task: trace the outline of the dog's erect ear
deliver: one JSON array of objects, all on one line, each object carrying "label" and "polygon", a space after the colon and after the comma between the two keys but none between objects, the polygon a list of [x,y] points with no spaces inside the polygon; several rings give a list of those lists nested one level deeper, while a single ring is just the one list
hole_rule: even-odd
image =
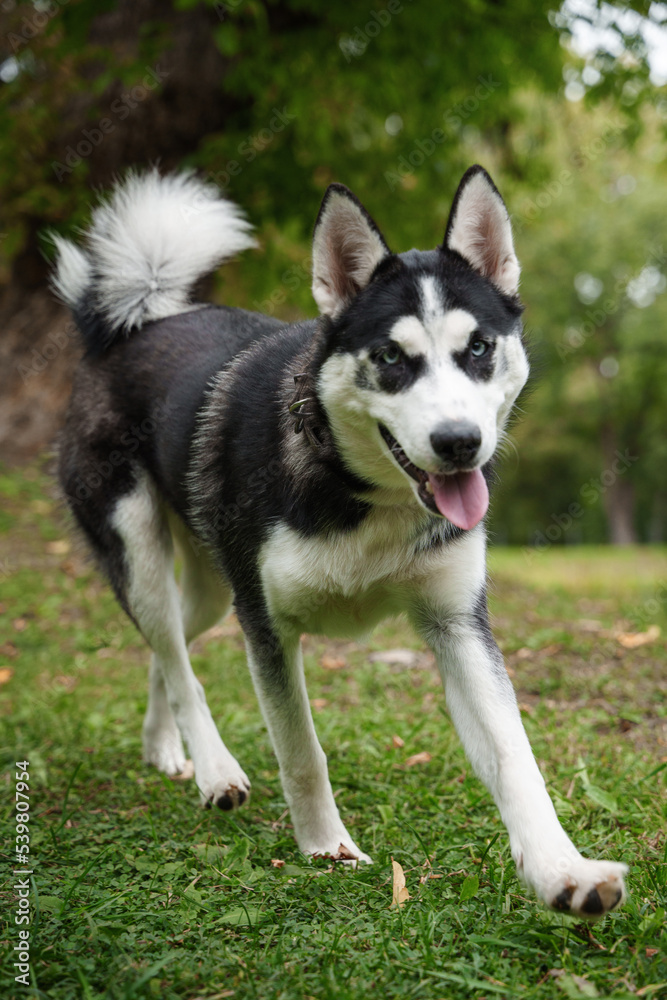
[{"label": "dog's erect ear", "polygon": [[313,241],[313,273],[312,290],[314,298],[322,314],[335,318],[368,283],[376,265],[391,252],[374,222],[354,195],[343,184],[332,184],[326,191],[315,226]]},{"label": "dog's erect ear", "polygon": [[503,200],[487,172],[480,165],[472,166],[464,175],[456,194],[450,214],[443,246],[459,253],[477,270],[487,277],[505,294],[516,295],[519,283],[520,267],[514,250],[510,220]]}]

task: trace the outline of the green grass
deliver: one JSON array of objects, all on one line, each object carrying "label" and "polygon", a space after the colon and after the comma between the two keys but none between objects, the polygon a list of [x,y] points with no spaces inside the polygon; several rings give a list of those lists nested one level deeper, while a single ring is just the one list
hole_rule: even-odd
[{"label": "green grass", "polygon": [[[667,633],[665,550],[556,550],[535,554],[506,550],[492,551],[492,611],[532,743],[564,824],[583,853],[629,862],[629,899],[623,910],[590,929],[541,908],[517,882],[504,831],[490,798],[472,774],[447,717],[440,687],[427,657],[417,656],[411,669],[369,660],[370,651],[420,647],[402,621],[388,622],[365,645],[308,640],[306,666],[315,719],[345,821],[356,840],[374,857],[374,866],[354,872],[306,862],[295,847],[272,753],[245,668],[241,636],[232,620],[218,637],[199,642],[192,658],[223,736],[253,780],[253,800],[235,816],[199,811],[194,783],[168,779],[141,763],[141,719],[146,703],[146,650],[92,567],[66,547],[64,521],[43,468],[36,466],[0,477],[0,604],[1,734],[5,786],[2,840],[6,876],[2,911],[3,997],[132,998],[384,998],[667,997],[666,873],[667,661],[664,639],[626,650],[616,636],[658,625]],[[30,760],[32,894],[31,965],[36,991],[14,986],[17,898],[13,891],[14,761]],[[404,867],[410,899],[401,910],[392,909],[391,857]],[[426,750],[432,759],[409,767],[406,760]]]}]

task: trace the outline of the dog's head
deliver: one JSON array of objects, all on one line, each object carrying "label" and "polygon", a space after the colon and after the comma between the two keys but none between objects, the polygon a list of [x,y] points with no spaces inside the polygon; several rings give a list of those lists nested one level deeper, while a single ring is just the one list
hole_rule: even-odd
[{"label": "dog's head", "polygon": [[434,251],[393,254],[365,209],[345,186],[334,184],[326,192],[315,227],[313,249],[313,294],[325,321],[326,343],[316,388],[343,460],[356,474],[380,487],[413,492],[425,508],[468,530],[480,521],[488,507],[488,490],[481,470],[494,454],[510,411],[528,375],[528,364],[521,337],[521,307],[518,297],[519,270],[507,210],[489,175],[477,165],[465,173],[454,200],[442,245]]}]

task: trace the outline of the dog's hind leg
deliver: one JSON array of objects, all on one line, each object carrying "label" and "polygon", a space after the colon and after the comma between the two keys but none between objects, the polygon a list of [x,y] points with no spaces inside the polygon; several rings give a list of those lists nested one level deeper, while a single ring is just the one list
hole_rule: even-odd
[{"label": "dog's hind leg", "polygon": [[340,817],[329,780],[326,757],[316,736],[305,683],[299,635],[295,633],[281,640],[270,628],[257,629],[256,615],[245,616],[240,605],[239,615],[246,634],[249,664],[255,687],[280,768],[281,781],[298,845],[305,854],[349,862],[359,861],[370,862],[370,858],[359,849],[347,831]]},{"label": "dog's hind leg", "polygon": [[[212,565],[205,551],[201,551],[196,541],[175,518],[170,521],[172,532],[177,539],[183,566],[180,581],[183,628],[187,645],[222,618],[229,610],[232,594]],[[164,677],[158,659],[154,656],[151,663],[149,681],[149,699],[143,727],[144,759],[169,775],[181,773],[187,765],[178,725],[169,705]]]},{"label": "dog's hind leg", "polygon": [[124,602],[153,651],[150,679],[151,697],[144,726],[145,756],[164,769],[172,771],[181,767],[184,762],[178,731],[183,737],[192,757],[196,781],[203,801],[227,810],[239,805],[248,797],[250,783],[238,763],[224,745],[211,716],[202,687],[194,675],[188,656],[181,601],[173,570],[173,542],[167,519],[156,491],[148,476],[144,476],[133,490],[117,502],[112,518],[113,527],[122,542],[126,578],[123,583]]}]

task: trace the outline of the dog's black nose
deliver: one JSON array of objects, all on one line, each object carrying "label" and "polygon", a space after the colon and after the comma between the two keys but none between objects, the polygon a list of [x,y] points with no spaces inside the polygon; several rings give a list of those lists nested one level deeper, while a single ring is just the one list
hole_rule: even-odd
[{"label": "dog's black nose", "polygon": [[476,425],[463,421],[450,421],[439,426],[430,436],[430,442],[435,453],[441,458],[458,467],[470,464],[474,459],[481,444],[481,431]]}]

